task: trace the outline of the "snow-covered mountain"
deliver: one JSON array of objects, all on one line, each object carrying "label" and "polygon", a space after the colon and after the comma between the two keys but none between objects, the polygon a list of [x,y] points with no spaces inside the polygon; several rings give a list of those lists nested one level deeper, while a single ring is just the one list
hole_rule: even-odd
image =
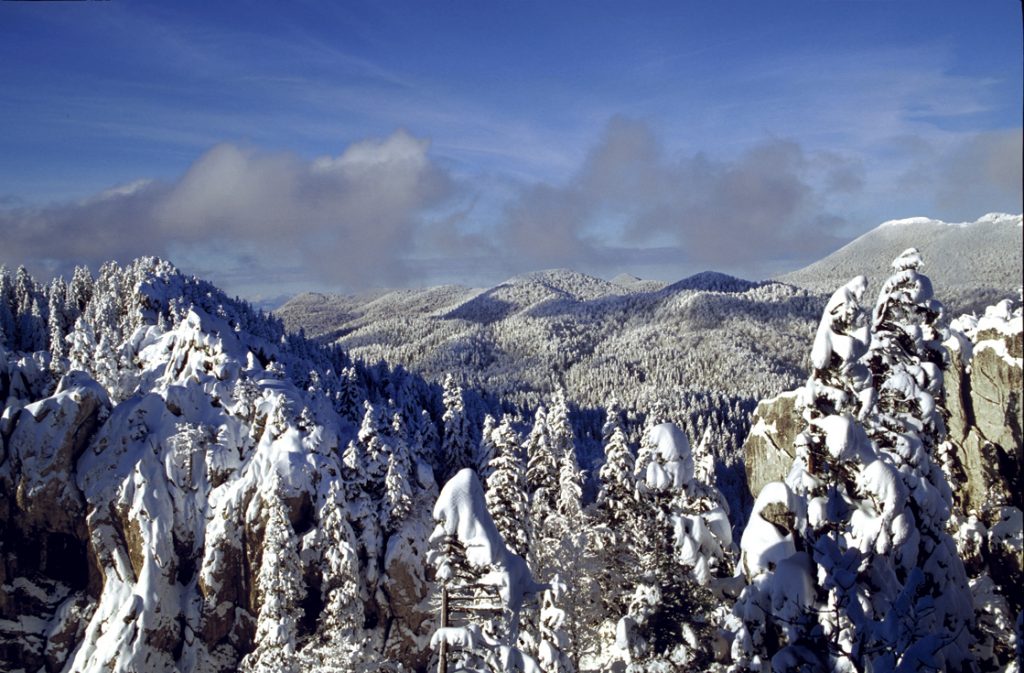
[{"label": "snow-covered mountain", "polygon": [[[558,373],[536,381],[593,396],[636,395],[626,413],[615,403],[576,404],[560,389],[545,397],[536,389],[515,395],[515,369],[491,368],[511,397],[463,388],[449,375],[442,386],[387,361],[367,364],[335,344],[321,345],[285,331],[284,323],[157,259],[144,259],[40,286],[24,269],[0,272],[0,664],[5,672],[362,672],[434,669],[448,647],[454,667],[483,671],[662,670],[756,670],[757,660],[804,661],[813,670],[847,654],[880,670],[963,670],[977,662],[1011,671],[1019,567],[990,574],[988,564],[1021,549],[1020,493],[991,493],[982,510],[952,496],[963,457],[941,446],[943,385],[931,322],[938,318],[913,254],[886,294],[891,318],[868,326],[858,279],[835,294],[816,332],[813,375],[799,404],[815,406],[803,435],[822,442],[843,470],[819,472],[797,442],[787,481],[762,488],[748,527],[749,504],[737,495],[743,466],[726,462],[748,419],[741,398],[672,378],[701,364],[709,380],[740,387],[758,381],[733,361],[779,347],[768,335],[775,327],[800,340],[816,296],[780,283],[752,284],[705,273],[676,287],[638,290],[563,271],[526,275],[487,291],[451,288],[388,294],[341,304],[367,331],[376,315],[391,340],[434,326],[443,334],[432,346],[456,374],[493,361],[496,340]],[[1001,395],[1019,428],[1020,310],[1003,303],[990,318],[952,331],[968,368],[971,352],[1007,361],[1016,379],[986,382],[985,398]],[[1020,457],[1019,433],[998,433],[999,414],[977,420],[985,441],[1007,444],[990,455]],[[839,605],[845,632],[868,643],[862,653],[847,653],[823,635],[833,626],[829,605]],[[614,382],[617,349],[637,362],[634,376]],[[839,585],[873,601],[837,603],[829,592]],[[882,575],[847,572],[862,553]],[[610,387],[586,383],[591,366]],[[915,570],[915,557],[935,551],[936,557]],[[844,488],[842,507],[822,503]]]},{"label": "snow-covered mountain", "polygon": [[823,300],[817,296],[781,283],[753,283],[709,271],[670,285],[619,279],[614,283],[572,271],[556,270],[519,276],[486,290],[447,286],[416,291],[398,291],[364,297],[299,295],[276,311],[290,330],[303,330],[307,336],[339,344],[358,359],[393,361],[436,381],[450,372],[460,372],[468,382],[506,400],[532,407],[560,386],[583,407],[604,407],[613,396],[632,409],[668,390],[716,392],[728,397],[752,399],[792,385],[802,376],[805,345]]},{"label": "snow-covered mountain", "polygon": [[758,400],[795,385],[803,377],[807,345],[824,298],[782,283],[754,283],[709,271],[667,286],[643,281],[611,282],[563,269],[520,275],[487,290],[448,286],[374,294],[363,298],[306,294],[296,297],[276,311],[288,328],[342,347],[356,359],[396,363],[435,382],[452,373],[511,409],[526,413],[549,400],[559,387],[579,407],[574,416],[582,466],[595,475],[602,459],[600,436],[606,408],[615,403],[626,411],[628,439],[637,443],[644,419],[656,406],[697,438],[711,426],[721,476],[733,484],[725,489],[739,512],[749,505],[738,452],[749,427],[747,418]]},{"label": "snow-covered mountain", "polygon": [[804,268],[778,277],[781,281],[822,293],[830,292],[858,274],[865,274],[869,281],[869,288],[876,291],[891,272],[887,260],[907,248],[916,247],[924,257],[926,270],[934,285],[936,293],[955,314],[972,311],[981,312],[985,306],[1008,296],[1017,296],[1024,273],[1024,232],[1021,215],[991,213],[974,222],[950,223],[923,217],[887,221],[828,256]]},{"label": "snow-covered mountain", "polygon": [[429,654],[411,627],[430,619],[422,561],[437,487],[441,390],[397,369],[361,366],[341,351],[285,334],[281,322],[158,260],[144,259],[127,266],[105,265],[95,279],[81,268],[68,286],[59,279],[42,288],[22,269],[12,276],[0,269],[0,504],[0,669],[7,671],[109,671],[364,670],[363,662],[385,658],[418,667]]}]

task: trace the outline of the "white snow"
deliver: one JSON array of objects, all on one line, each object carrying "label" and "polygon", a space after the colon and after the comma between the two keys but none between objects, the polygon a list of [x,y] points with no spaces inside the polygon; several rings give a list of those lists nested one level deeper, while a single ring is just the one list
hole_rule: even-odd
[{"label": "white snow", "polygon": [[791,531],[783,531],[776,525],[764,519],[761,515],[765,508],[773,504],[782,504],[794,517],[794,527],[799,531],[806,519],[804,500],[798,496],[783,482],[771,482],[763,487],[754,504],[750,519],[741,539],[741,568],[751,577],[775,567],[779,561],[792,555],[796,550],[794,538]]},{"label": "white snow", "polygon": [[535,582],[525,560],[509,551],[499,533],[487,509],[484,491],[475,472],[469,468],[464,468],[451,478],[442,489],[433,510],[433,515],[438,524],[432,537],[455,534],[465,548],[468,562],[478,567],[491,569],[482,580],[496,585],[505,607],[517,616],[526,596],[544,590],[546,586]]},{"label": "white snow", "polygon": [[836,320],[850,321],[852,308],[860,305],[864,293],[867,287],[867,280],[865,276],[857,276],[833,293],[826,305],[823,317],[818,327],[811,353],[811,364],[817,369],[824,369],[829,363],[834,352],[844,363],[858,359],[866,351],[870,336],[870,328],[866,321],[859,325],[852,325],[848,333],[839,333],[834,330]]},{"label": "white snow", "polygon": [[659,465],[653,462],[649,465],[647,475],[647,486],[660,491],[668,488],[681,489],[693,480],[694,472],[693,460],[689,442],[684,433],[673,423],[662,423],[651,428],[649,435],[650,443],[655,446]]}]

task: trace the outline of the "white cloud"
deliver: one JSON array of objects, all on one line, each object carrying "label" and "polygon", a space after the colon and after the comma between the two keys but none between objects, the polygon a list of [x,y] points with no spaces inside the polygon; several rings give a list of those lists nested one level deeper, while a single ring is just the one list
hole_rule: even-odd
[{"label": "white cloud", "polygon": [[308,284],[358,286],[396,284],[408,280],[408,255],[424,211],[443,202],[454,189],[448,176],[432,162],[428,154],[429,143],[400,130],[385,139],[360,141],[337,157],[323,157],[310,162],[288,153],[272,153],[233,144],[218,144],[198,158],[180,179],[171,184],[142,181],[113,188],[86,202],[35,209],[9,209],[0,212],[5,241],[1,260],[12,264],[58,258],[61,271],[81,262],[95,267],[108,259],[126,260],[142,254],[175,255],[200,260],[207,258],[215,276],[235,277],[248,271],[250,283],[271,278],[282,265],[301,266]]},{"label": "white cloud", "polygon": [[[403,131],[354,143],[338,155],[307,160],[293,154],[223,143],[206,151],[172,183],[140,180],[105,191],[84,201],[31,209],[11,200],[0,207],[0,263],[25,264],[37,271],[67,273],[76,264],[98,265],[112,258],[123,262],[143,254],[158,254],[248,297],[273,296],[309,289],[352,289],[450,281],[489,284],[517,272],[564,266],[609,277],[621,271],[670,279],[708,268],[759,278],[801,266],[837,248],[851,233],[890,218],[926,213],[949,220],[971,219],[991,210],[1020,210],[1021,195],[1020,130],[970,135],[944,145],[910,134],[893,144],[888,167],[905,166],[905,173],[878,174],[878,164],[860,154],[812,150],[792,139],[766,138],[724,158],[702,152],[674,154],[647,123],[615,116],[567,180],[517,183],[487,174],[463,176],[458,182],[432,157],[429,142]],[[883,214],[860,222],[847,214],[861,202]]]}]

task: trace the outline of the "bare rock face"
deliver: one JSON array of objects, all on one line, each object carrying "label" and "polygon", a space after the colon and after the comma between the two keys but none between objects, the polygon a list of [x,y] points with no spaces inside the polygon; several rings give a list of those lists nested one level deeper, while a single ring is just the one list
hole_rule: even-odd
[{"label": "bare rock face", "polygon": [[27,529],[46,530],[71,534],[80,532],[84,516],[84,500],[72,477],[76,462],[101,420],[109,413],[110,401],[104,390],[87,377],[79,376],[65,379],[55,395],[25,407],[19,414],[9,444],[9,449],[15,480],[15,495],[21,525]]},{"label": "bare rock face", "polygon": [[385,563],[386,584],[393,623],[389,629],[386,647],[388,655],[414,670],[426,670],[431,650],[425,647],[425,641],[422,634],[431,632],[433,615],[426,604],[426,591],[429,586],[425,574],[427,568],[424,527],[430,523],[429,517],[424,517],[407,522],[404,528],[393,537]]},{"label": "bare rock face", "polygon": [[1019,317],[1016,322],[1008,321],[999,329],[980,329],[974,336],[972,345],[968,347],[970,358],[965,365],[962,349],[953,348],[952,365],[946,375],[949,439],[955,446],[965,474],[963,487],[957,494],[965,510],[980,512],[1003,505],[1024,506],[1024,475],[1024,439],[1022,435],[1022,336]]},{"label": "bare rock face", "polygon": [[16,412],[7,416],[6,449],[0,453],[0,507],[4,523],[0,549],[0,619],[13,628],[0,627],[0,646],[3,661],[18,662],[28,670],[60,670],[81,636],[94,604],[88,592],[90,574],[84,498],[74,479],[75,464],[110,409],[109,397],[92,379],[78,371],[64,378],[54,395],[23,407],[12,405]]},{"label": "bare rock face", "polygon": [[796,391],[786,391],[775,397],[763,400],[758,404],[752,419],[752,428],[744,444],[743,449],[748,484],[751,492],[755,497],[767,483],[784,480],[792,465],[794,457],[794,443],[797,436],[803,429],[805,424],[796,406]]}]

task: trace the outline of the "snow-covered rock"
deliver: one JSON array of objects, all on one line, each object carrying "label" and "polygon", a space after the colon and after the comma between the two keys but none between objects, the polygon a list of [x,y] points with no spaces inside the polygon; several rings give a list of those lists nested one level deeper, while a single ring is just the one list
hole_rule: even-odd
[{"label": "snow-covered rock", "polygon": [[[145,259],[128,266],[106,265],[75,305],[67,355],[11,352],[0,344],[0,384],[4,406],[0,428],[0,666],[3,670],[72,670],[82,673],[145,671],[208,673],[240,670],[350,670],[374,650],[412,667],[422,667],[429,652],[423,624],[427,617],[424,560],[429,513],[436,487],[422,456],[433,455],[437,444],[405,443],[437,432],[422,422],[422,409],[437,402],[427,384],[381,366],[372,373],[336,349],[324,348],[285,333],[281,323],[158,260]],[[361,441],[349,413],[369,398],[392,403],[403,419],[398,428],[387,427],[373,448],[378,462],[394,464],[418,513],[393,513],[367,462],[342,463],[343,446]],[[387,393],[376,375],[390,379]]]}]

